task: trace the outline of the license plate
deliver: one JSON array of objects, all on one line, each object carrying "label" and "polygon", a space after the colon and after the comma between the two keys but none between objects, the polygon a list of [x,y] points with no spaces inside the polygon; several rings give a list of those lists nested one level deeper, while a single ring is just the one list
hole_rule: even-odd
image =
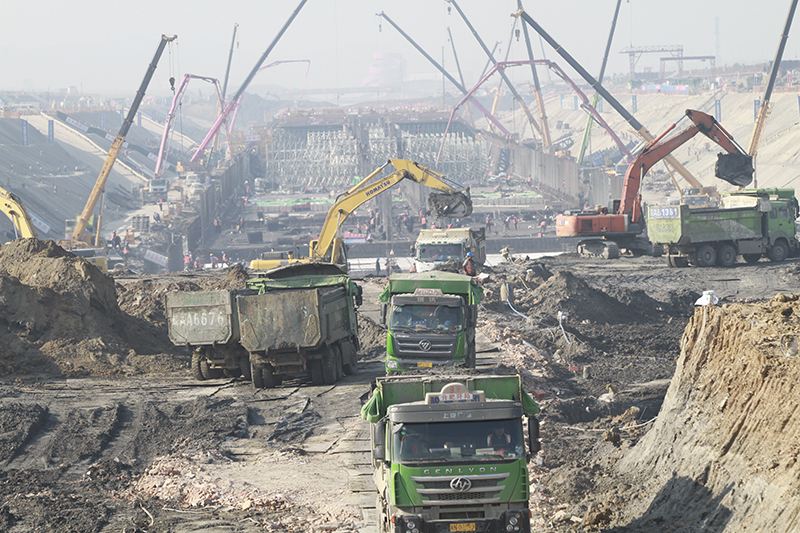
[{"label": "license plate", "polygon": [[[430,362],[418,362],[417,365],[417,367],[421,367],[432,368],[432,363]],[[468,530],[463,530],[466,531],[470,531]]]},{"label": "license plate", "polygon": [[476,531],[476,523],[462,523],[460,524],[450,524],[450,532],[463,532]]}]

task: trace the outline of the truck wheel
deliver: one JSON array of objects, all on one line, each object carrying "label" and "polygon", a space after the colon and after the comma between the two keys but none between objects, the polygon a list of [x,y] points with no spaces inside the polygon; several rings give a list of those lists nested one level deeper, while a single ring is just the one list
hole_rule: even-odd
[{"label": "truck wheel", "polygon": [[263,387],[267,389],[273,388],[279,383],[276,379],[272,365],[266,364],[268,365],[259,365]]},{"label": "truck wheel", "polygon": [[324,384],[323,372],[322,367],[322,362],[319,360],[312,360],[309,364],[312,382],[312,384],[316,386],[320,386]]},{"label": "truck wheel", "polygon": [[768,251],[767,255],[770,260],[774,262],[779,262],[783,261],[788,257],[789,251],[787,244],[784,240],[777,240]]},{"label": "truck wheel", "polygon": [[749,264],[757,263],[761,258],[763,254],[744,254],[743,257],[745,261]]},{"label": "truck wheel", "polygon": [[246,380],[252,380],[251,366],[250,362],[249,357],[244,356],[240,358],[240,365],[242,376]]},{"label": "truck wheel", "polygon": [[344,376],[342,351],[338,345],[334,345],[331,347],[334,355],[334,368],[336,372],[336,382],[340,381]]},{"label": "truck wheel", "polygon": [[330,347],[326,347],[322,353],[322,373],[324,384],[329,385],[333,385],[337,380],[337,373],[335,363],[335,356]]},{"label": "truck wheel", "polygon": [[735,263],[737,254],[733,246],[729,244],[724,244],[718,249],[717,255],[716,264],[721,267],[728,268],[732,267]]},{"label": "truck wheel", "polygon": [[265,384],[262,375],[262,367],[254,363],[250,363],[251,371],[251,377],[254,388],[259,389],[264,388]]},{"label": "truck wheel", "polygon": [[193,378],[199,381],[203,381],[205,379],[202,373],[201,366],[201,358],[194,354],[192,357],[191,369]]},{"label": "truck wheel", "polygon": [[689,258],[687,257],[676,257],[672,259],[672,261],[676,267],[681,268],[685,268],[690,265],[689,264]]},{"label": "truck wheel", "polygon": [[358,368],[358,363],[356,355],[352,351],[348,350],[348,355],[346,356],[343,355],[343,370],[345,375],[353,375],[357,374]]},{"label": "truck wheel", "polygon": [[716,252],[712,245],[706,244],[698,248],[696,254],[696,259],[698,266],[705,267],[709,267],[715,265],[716,261]]},{"label": "truck wheel", "polygon": [[200,362],[200,367],[203,378],[207,380],[216,379],[220,379],[223,375],[222,369],[212,368],[207,360],[203,359]]}]

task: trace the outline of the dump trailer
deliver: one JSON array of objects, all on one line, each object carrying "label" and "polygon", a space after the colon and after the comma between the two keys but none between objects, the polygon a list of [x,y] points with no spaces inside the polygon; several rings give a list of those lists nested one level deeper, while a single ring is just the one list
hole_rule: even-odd
[{"label": "dump trailer", "polygon": [[293,377],[309,372],[315,385],[333,384],[345,374],[354,374],[357,370],[357,353],[359,349],[355,306],[361,305],[361,289],[337,266],[324,263],[304,263],[277,268],[267,272],[264,277],[247,280],[248,293],[237,294],[236,301],[241,346],[248,352],[252,381],[256,388],[267,388],[277,385],[286,377]]},{"label": "dump trailer", "polygon": [[388,372],[426,368],[442,365],[461,365],[474,368],[476,363],[475,330],[477,319],[477,306],[483,291],[469,276],[441,271],[431,271],[422,273],[393,274],[380,297],[382,304],[381,321],[387,328],[387,351],[385,367]]},{"label": "dump trailer", "polygon": [[649,237],[654,244],[661,244],[670,267],[684,267],[688,265],[731,267],[740,254],[748,264],[756,262],[765,254],[771,261],[782,261],[799,250],[795,222],[798,215],[798,202],[792,189],[745,189],[722,194],[719,208],[690,208],[686,205],[650,205],[647,210]]},{"label": "dump trailer", "polygon": [[468,228],[453,228],[449,229],[440,229],[420,230],[418,237],[414,245],[414,254],[416,267],[418,272],[424,272],[434,269],[436,265],[453,260],[463,262],[468,252],[472,253],[475,264],[482,265],[486,259],[486,245],[485,228],[474,229]]},{"label": "dump trailer", "polygon": [[192,362],[192,374],[197,380],[216,379],[223,376],[234,377],[243,373],[246,377],[250,375],[249,356],[239,343],[240,336],[236,301],[237,291],[225,290],[213,291],[174,291],[166,294],[165,305],[169,339],[175,346],[185,346],[193,351]]},{"label": "dump trailer", "polygon": [[[447,377],[397,376],[377,379],[372,395],[362,408],[360,416],[371,424],[371,441],[373,476],[377,492],[378,531],[382,533],[490,532],[530,532],[529,485],[526,461],[529,455],[539,451],[539,424],[534,415],[540,411],[535,402],[522,388],[518,375],[494,376],[447,376]],[[528,437],[524,437],[524,420],[528,425]]]}]

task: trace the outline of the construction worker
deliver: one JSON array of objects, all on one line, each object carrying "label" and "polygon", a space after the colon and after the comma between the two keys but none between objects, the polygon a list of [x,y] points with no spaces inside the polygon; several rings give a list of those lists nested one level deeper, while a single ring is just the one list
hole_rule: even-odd
[{"label": "construction worker", "polygon": [[476,269],[475,264],[472,253],[468,252],[465,259],[463,263],[463,268],[466,275],[471,276],[476,276]]},{"label": "construction worker", "polygon": [[384,265],[384,267],[386,271],[386,276],[389,277],[391,273],[391,263],[389,258],[386,258]]}]

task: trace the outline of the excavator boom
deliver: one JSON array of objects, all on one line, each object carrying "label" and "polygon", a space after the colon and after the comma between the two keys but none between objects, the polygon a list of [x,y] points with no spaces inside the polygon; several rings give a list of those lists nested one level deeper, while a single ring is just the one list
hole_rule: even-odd
[{"label": "excavator boom", "polygon": [[17,196],[10,192],[0,187],[0,209],[12,222],[14,226],[16,236],[23,238],[39,238],[28,212]]}]

